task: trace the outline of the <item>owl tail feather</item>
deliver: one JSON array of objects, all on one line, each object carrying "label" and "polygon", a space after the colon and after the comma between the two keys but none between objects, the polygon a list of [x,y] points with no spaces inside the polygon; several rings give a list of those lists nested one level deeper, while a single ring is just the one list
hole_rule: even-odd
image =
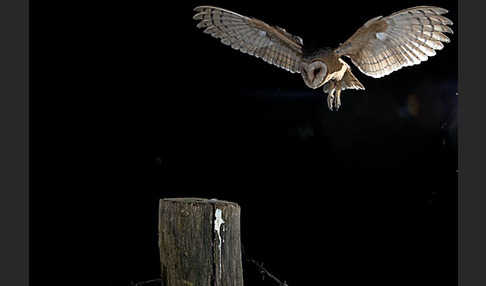
[{"label": "owl tail feather", "polygon": [[342,84],[342,90],[348,89],[365,90],[365,88],[361,82],[355,77],[350,68],[348,68],[343,77],[341,82]]}]

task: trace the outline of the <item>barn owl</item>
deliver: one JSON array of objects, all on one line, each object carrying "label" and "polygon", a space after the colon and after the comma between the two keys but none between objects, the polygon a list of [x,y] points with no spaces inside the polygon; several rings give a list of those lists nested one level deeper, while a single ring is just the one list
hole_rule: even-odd
[{"label": "barn owl", "polygon": [[452,21],[442,15],[448,13],[446,9],[430,6],[418,6],[402,10],[385,17],[380,16],[370,19],[347,40],[336,48],[322,48],[309,53],[303,51],[303,38],[291,34],[281,27],[270,25],[258,19],[244,16],[228,10],[211,6],[199,6],[194,8],[195,14],[192,19],[198,20],[197,27],[204,28],[204,32],[220,40],[223,44],[228,45],[235,49],[262,59],[269,63],[293,73],[300,73],[306,85],[313,89],[323,87],[323,91],[328,94],[327,103],[330,110],[338,110],[341,105],[341,91],[348,89],[364,90],[364,86],[353,74],[350,67],[341,57],[349,57],[352,63],[363,73],[374,78],[380,78],[404,67],[418,64],[433,56],[444,47],[442,42],[449,43],[450,39],[443,33],[454,33],[448,25],[453,25]]}]

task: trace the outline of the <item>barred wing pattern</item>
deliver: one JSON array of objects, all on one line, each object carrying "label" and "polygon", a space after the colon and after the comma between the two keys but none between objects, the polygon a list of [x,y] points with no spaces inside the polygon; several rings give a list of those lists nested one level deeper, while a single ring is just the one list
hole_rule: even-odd
[{"label": "barred wing pattern", "polygon": [[371,19],[360,28],[344,43],[335,50],[339,56],[348,56],[357,67],[365,74],[375,78],[383,77],[405,66],[415,65],[425,61],[436,54],[435,50],[441,50],[443,46],[442,42],[450,42],[449,38],[442,33],[454,33],[448,26],[453,24],[451,20],[441,15],[447,13],[447,9],[429,6],[420,6],[402,10],[383,18],[381,16]]},{"label": "barred wing pattern", "polygon": [[234,49],[261,58],[267,62],[294,73],[300,73],[300,67],[302,55],[302,48],[303,42],[301,38],[290,34],[280,27],[271,26],[257,19],[248,17],[220,8],[209,6],[199,6],[193,10],[197,12],[192,19],[200,20],[196,27],[201,28],[205,28],[203,32],[220,39],[222,43],[230,46]]}]

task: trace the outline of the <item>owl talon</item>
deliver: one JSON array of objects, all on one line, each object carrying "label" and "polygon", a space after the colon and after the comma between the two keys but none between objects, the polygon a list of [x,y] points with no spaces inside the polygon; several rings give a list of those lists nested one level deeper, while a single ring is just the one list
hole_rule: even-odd
[{"label": "owl talon", "polygon": [[341,104],[340,96],[336,96],[335,98],[335,102],[334,104],[336,112],[339,108],[340,108]]},{"label": "owl talon", "polygon": [[335,99],[334,95],[329,94],[327,98],[327,100],[328,108],[332,111],[333,111],[334,97]]},{"label": "owl talon", "polygon": [[341,105],[340,101],[338,99],[334,100],[336,101],[335,104],[335,111],[338,111]]}]

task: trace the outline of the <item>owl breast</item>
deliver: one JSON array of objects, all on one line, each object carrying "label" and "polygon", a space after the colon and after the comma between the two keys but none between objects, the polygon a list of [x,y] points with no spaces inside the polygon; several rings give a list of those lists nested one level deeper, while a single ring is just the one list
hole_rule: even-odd
[{"label": "owl breast", "polygon": [[341,81],[345,73],[349,67],[349,65],[341,59],[340,58],[338,59],[341,65],[339,69],[333,72],[328,74],[325,80],[325,82],[328,82],[330,80],[332,80]]}]

